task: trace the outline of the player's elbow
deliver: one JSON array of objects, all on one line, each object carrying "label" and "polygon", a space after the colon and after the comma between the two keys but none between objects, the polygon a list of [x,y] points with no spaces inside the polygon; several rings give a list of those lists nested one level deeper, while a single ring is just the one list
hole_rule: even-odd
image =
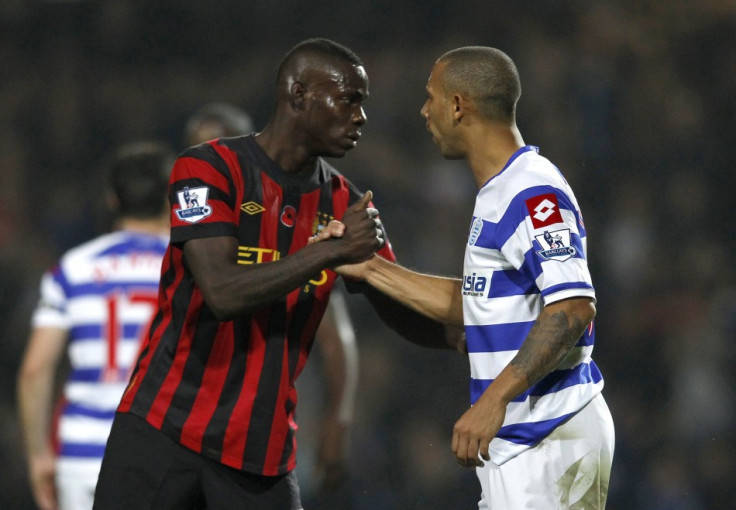
[{"label": "player's elbow", "polygon": [[217,320],[222,322],[232,320],[237,314],[237,309],[236,311],[226,297],[216,291],[205,291],[203,288],[202,292],[203,298],[205,303],[212,314]]},{"label": "player's elbow", "polygon": [[[228,278],[213,278],[207,280],[200,288],[203,300],[215,319],[222,322],[232,320],[241,315],[249,313],[264,306],[265,300],[260,293],[254,293],[238,292],[237,287],[233,286]],[[257,289],[257,284],[253,286]]]},{"label": "player's elbow", "polygon": [[213,315],[218,321],[223,322],[228,321],[234,319],[235,315],[233,312],[225,307],[221,307],[211,306],[208,305]]},{"label": "player's elbow", "polygon": [[593,321],[597,313],[597,309],[593,300],[588,300],[587,304],[583,308],[584,312],[583,313],[584,317],[583,317],[585,325]]}]

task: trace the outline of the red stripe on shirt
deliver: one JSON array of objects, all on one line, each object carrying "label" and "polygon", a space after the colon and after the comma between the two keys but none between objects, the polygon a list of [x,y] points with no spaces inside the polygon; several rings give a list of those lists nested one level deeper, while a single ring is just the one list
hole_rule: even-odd
[{"label": "red stripe on shirt", "polygon": [[191,351],[192,343],[196,327],[196,320],[199,315],[198,310],[202,307],[203,299],[201,293],[198,289],[193,292],[186,317],[188,318],[182,329],[173,362],[146,418],[149,423],[160,429],[176,390],[180,383],[183,375],[185,365]]},{"label": "red stripe on shirt", "polygon": [[320,201],[321,189],[316,190],[301,195],[297,220],[289,252],[291,254],[305,247],[312,232],[317,214]]},{"label": "red stripe on shirt", "polygon": [[[279,474],[278,468],[281,462],[289,428],[289,419],[293,414],[293,410],[284,421],[285,408],[277,405],[272,419],[271,432],[268,439],[268,446],[264,463],[263,476],[273,476]],[[285,340],[283,344],[283,355],[281,365],[281,374],[278,393],[277,402],[286,402],[292,387],[292,382],[289,372],[289,343]],[[287,295],[287,304],[286,308],[289,312],[286,318],[285,331],[289,331],[291,320],[301,289],[297,289]]]},{"label": "red stripe on shirt", "polygon": [[[171,173],[176,176],[177,180],[192,179],[201,181],[202,171],[200,166],[205,165],[210,166],[209,163],[194,157],[189,157],[186,156],[178,158]],[[206,172],[207,178],[206,186],[215,186],[225,193],[229,193],[230,184],[226,176],[217,171],[210,171]]]},{"label": "red stripe on shirt", "polygon": [[266,350],[266,339],[263,335],[264,328],[262,324],[268,324],[269,308],[253,314],[251,325],[250,339],[243,382],[239,396],[228,422],[223,443],[222,463],[242,470],[243,457],[253,406],[257,392],[248,390],[257,387],[264,364],[264,357]]},{"label": "red stripe on shirt", "polygon": [[[253,312],[251,322],[250,335],[244,380],[238,400],[228,422],[224,437],[222,463],[241,469],[242,465],[254,401],[257,395],[256,389],[264,366],[267,339],[263,333],[268,331],[270,308]],[[278,229],[283,201],[282,188],[263,172],[261,174],[263,204],[275,204],[261,213],[261,226],[259,236],[259,247],[278,247]]]},{"label": "red stripe on shirt", "polygon": [[283,206],[283,191],[280,186],[269,177],[265,172],[261,172],[262,189],[263,197],[262,204],[274,204],[262,212],[261,219],[260,239],[259,246],[277,248],[278,246],[278,227]]},{"label": "red stripe on shirt", "polygon": [[197,452],[201,452],[204,433],[217,407],[226,379],[230,366],[230,361],[234,350],[233,321],[227,321],[219,325],[217,334],[207,362],[207,366],[196,398],[190,413],[182,428],[181,437],[181,443]]}]

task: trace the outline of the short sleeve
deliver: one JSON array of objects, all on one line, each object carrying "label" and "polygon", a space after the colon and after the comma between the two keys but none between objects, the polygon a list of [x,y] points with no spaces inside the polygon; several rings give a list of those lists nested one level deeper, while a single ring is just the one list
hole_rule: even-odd
[{"label": "short sleeve", "polygon": [[32,316],[31,323],[33,327],[53,327],[68,330],[70,326],[70,320],[68,315],[67,302],[67,296],[62,283],[62,276],[59,268],[43,274],[40,285],[40,298]]},{"label": "short sleeve", "polygon": [[237,236],[237,208],[235,203],[237,199],[231,168],[210,144],[206,144],[187,150],[177,159],[172,170],[169,189],[169,196],[171,207],[171,243],[180,243],[195,238],[223,236]]},{"label": "short sleeve", "polygon": [[515,231],[502,246],[501,251],[516,269],[535,282],[545,304],[573,297],[588,297],[596,299],[586,258],[585,232],[573,201],[560,189],[548,186],[529,189],[514,200],[515,206],[524,220],[519,223]]}]

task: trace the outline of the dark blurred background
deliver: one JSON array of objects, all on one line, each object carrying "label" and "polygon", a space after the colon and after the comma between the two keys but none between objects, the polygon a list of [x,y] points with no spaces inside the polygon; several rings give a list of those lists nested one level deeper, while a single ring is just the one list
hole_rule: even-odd
[{"label": "dark blurred background", "polygon": [[[734,374],[736,324],[734,167],[736,153],[736,2],[730,0],[389,1],[277,0],[265,1],[1,0],[0,15],[0,508],[32,509],[15,410],[15,379],[41,274],[65,250],[100,233],[106,226],[100,194],[102,162],[118,144],[153,137],[182,149],[184,121],[200,106],[211,101],[231,102],[247,110],[261,129],[271,110],[276,67],[284,53],[304,37],[330,37],[354,49],[364,60],[372,85],[360,147],[335,164],[362,189],[372,189],[400,262],[417,269],[459,277],[475,189],[465,164],[441,159],[419,115],[430,65],[443,52],[464,45],[491,45],[505,50],[519,66],[523,89],[517,120],[525,140],[557,164],[574,187],[586,219],[591,270],[598,295],[596,359],[606,378],[604,394],[615,417],[617,440],[609,510],[705,510],[733,508],[736,461]],[[361,297],[350,297],[361,355],[360,392],[352,437],[351,478],[336,503],[314,503],[313,446],[322,391],[317,357],[300,380],[300,478],[307,508],[456,510],[475,508],[480,488],[473,472],[457,467],[448,448],[453,424],[467,406],[469,369],[462,355],[418,349],[386,330]]]}]

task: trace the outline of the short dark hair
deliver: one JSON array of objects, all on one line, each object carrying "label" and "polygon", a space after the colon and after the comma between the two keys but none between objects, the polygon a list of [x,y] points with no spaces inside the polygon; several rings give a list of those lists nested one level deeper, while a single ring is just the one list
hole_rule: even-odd
[{"label": "short dark hair", "polygon": [[468,46],[449,51],[440,57],[437,62],[446,64],[443,76],[443,90],[447,93],[459,93],[474,101],[480,115],[492,120],[506,122],[515,121],[516,105],[521,94],[521,86],[518,71],[512,59],[502,51],[494,48],[481,46]]},{"label": "short dark hair", "polygon": [[354,66],[364,66],[363,62],[357,54],[345,46],[329,39],[323,38],[309,38],[295,45],[284,57],[279,67],[277,81],[281,82],[285,73],[289,72],[292,66],[296,60],[304,56],[309,55],[319,56],[325,58],[336,58],[345,61]]},{"label": "short dark hair", "polygon": [[119,148],[110,159],[108,166],[108,173],[109,185],[118,202],[117,215],[127,217],[142,219],[148,219],[161,216],[166,210],[166,196],[170,171],[176,156],[171,149],[164,143],[152,141],[144,141],[127,144]]},{"label": "short dark hair", "polygon": [[226,103],[210,103],[203,106],[194,113],[187,121],[185,127],[185,140],[190,141],[201,124],[207,122],[214,122],[221,126],[225,137],[237,136],[249,133],[254,130],[252,119],[246,111],[234,105]]}]

